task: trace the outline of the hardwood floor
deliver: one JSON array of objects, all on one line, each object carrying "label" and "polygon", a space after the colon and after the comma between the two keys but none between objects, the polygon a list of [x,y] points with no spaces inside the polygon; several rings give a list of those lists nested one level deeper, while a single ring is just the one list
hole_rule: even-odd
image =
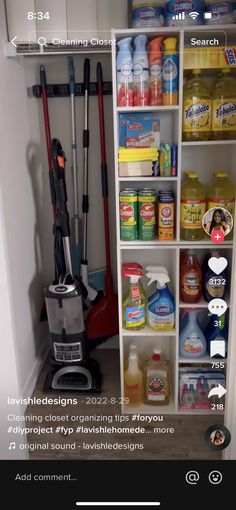
[{"label": "hardwood floor", "polygon": [[[146,425],[146,434],[125,433],[125,435],[117,433],[113,434],[82,433],[76,433],[76,427],[82,425],[86,427],[98,426],[135,427],[139,425],[143,427],[143,423],[134,422],[129,415],[129,421],[122,423],[116,422],[115,415],[120,415],[120,407],[116,404],[96,405],[86,404],[84,394],[66,393],[43,393],[43,385],[49,366],[48,360],[42,370],[32,396],[42,398],[46,396],[55,398],[59,396],[76,398],[80,401],[79,408],[71,405],[66,407],[59,406],[29,405],[26,411],[27,416],[33,415],[39,417],[41,427],[52,427],[53,433],[39,435],[33,432],[27,435],[28,443],[33,451],[29,451],[30,459],[57,460],[61,459],[110,460],[114,459],[121,460],[215,460],[221,460],[221,453],[210,450],[204,441],[204,432],[210,425],[223,423],[223,416],[204,415],[194,416],[172,415],[164,416],[163,422],[157,422]],[[99,361],[103,377],[102,396],[119,396],[120,391],[119,374],[119,352],[115,349],[97,349],[91,356]],[[83,446],[84,443],[88,444],[113,443],[112,449],[88,449]],[[156,434],[153,429],[158,426],[165,427],[174,427],[175,434]],[[112,416],[112,423],[91,421],[94,415],[102,415]],[[56,432],[56,425],[74,429],[72,433],[66,435]],[[134,450],[124,449],[125,445],[143,443],[143,449]],[[90,421],[83,423],[71,421],[71,417],[76,416],[78,420],[87,415],[90,416]],[[46,417],[51,414],[58,416],[58,422],[48,421]],[[40,425],[35,421],[31,423],[27,422],[27,426],[35,427]],[[36,445],[46,445],[45,449],[34,449]],[[124,445],[120,449],[115,449],[114,444]],[[63,450],[68,443],[72,448]],[[52,450],[54,444],[60,445]],[[62,422],[64,416],[68,418]]]}]

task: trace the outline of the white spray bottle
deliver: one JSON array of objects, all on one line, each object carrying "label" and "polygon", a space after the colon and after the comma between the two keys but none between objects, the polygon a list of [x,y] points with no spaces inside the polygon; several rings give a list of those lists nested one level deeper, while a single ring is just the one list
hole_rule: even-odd
[{"label": "white spray bottle", "polygon": [[148,300],[148,323],[152,329],[161,331],[165,331],[172,330],[175,324],[175,305],[173,297],[167,285],[170,281],[170,279],[167,271],[164,267],[164,271],[160,272],[160,267],[156,266],[150,266],[146,268],[148,272],[146,276],[150,280],[148,285],[156,281],[156,292],[151,295]]},{"label": "white spray bottle", "polygon": [[147,50],[146,51],[147,36],[143,34],[137,36],[134,40],[135,49],[133,59],[133,68],[134,90],[134,106],[145,106],[149,105],[149,66]]}]

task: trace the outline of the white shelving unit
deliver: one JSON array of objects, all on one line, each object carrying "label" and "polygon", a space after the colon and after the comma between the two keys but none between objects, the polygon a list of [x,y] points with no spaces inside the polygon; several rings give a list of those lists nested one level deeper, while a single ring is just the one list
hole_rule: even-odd
[{"label": "white shelving unit", "polygon": [[[235,249],[234,242],[230,240],[216,246],[209,240],[202,240],[198,242],[187,242],[180,239],[180,206],[181,184],[183,172],[190,169],[197,171],[201,182],[207,186],[212,179],[212,172],[217,169],[222,169],[228,171],[232,182],[236,183],[235,163],[236,151],[236,140],[224,141],[182,142],[182,121],[183,87],[185,76],[183,65],[183,54],[185,43],[185,38],[194,30],[194,36],[203,38],[204,32],[208,35],[217,31],[215,26],[201,26],[201,27],[142,29],[112,30],[112,38],[116,40],[129,36],[134,37],[143,32],[150,38],[160,35],[168,37],[173,36],[178,39],[179,57],[179,106],[137,107],[122,108],[117,107],[116,82],[116,51],[115,46],[112,55],[113,93],[114,139],[116,202],[118,291],[119,303],[120,349],[121,395],[124,396],[124,364],[127,357],[129,344],[135,337],[141,358],[147,358],[151,352],[153,345],[160,347],[165,358],[170,360],[171,372],[171,398],[168,406],[149,406],[144,404],[136,408],[129,408],[123,405],[123,413],[170,414],[222,414],[214,411],[202,411],[180,410],[178,400],[179,366],[203,364],[211,366],[211,360],[208,356],[195,362],[179,358],[179,315],[182,308],[192,307],[201,308],[207,319],[207,304],[203,299],[197,305],[188,305],[179,301],[179,263],[181,250],[194,247],[201,261],[209,250],[215,247],[228,259],[233,279],[235,262]],[[122,262],[138,262],[145,266],[152,264],[163,265],[168,269],[171,281],[170,288],[174,296],[176,305],[176,313],[175,330],[168,332],[153,332],[147,325],[143,330],[130,332],[122,328],[122,289],[121,268]],[[145,112],[154,111],[160,114],[161,142],[165,140],[178,143],[178,176],[172,178],[158,177],[120,178],[118,164],[119,132],[119,117],[121,113]],[[175,191],[176,203],[176,231],[175,240],[171,242],[162,242],[158,240],[147,242],[140,241],[126,242],[120,240],[119,194],[121,189],[128,187],[137,189],[147,186],[157,189],[164,188]],[[227,42],[236,44],[236,31],[233,25],[219,27],[227,34]],[[229,339],[229,353],[235,353],[235,347],[233,343],[233,325],[232,312],[230,316]],[[227,301],[229,307],[232,303],[229,295]]]}]

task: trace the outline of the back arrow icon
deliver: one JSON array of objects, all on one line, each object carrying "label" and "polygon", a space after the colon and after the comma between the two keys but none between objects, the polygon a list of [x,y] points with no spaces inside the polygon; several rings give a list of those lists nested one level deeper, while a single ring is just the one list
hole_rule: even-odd
[{"label": "back arrow icon", "polygon": [[208,398],[213,397],[211,396],[217,395],[219,399],[220,398],[225,394],[226,394],[227,390],[220,384],[219,385],[211,389],[209,393],[208,394]]},{"label": "back arrow icon", "polygon": [[16,48],[17,46],[14,41],[17,39],[17,36],[16,36],[10,41]]}]

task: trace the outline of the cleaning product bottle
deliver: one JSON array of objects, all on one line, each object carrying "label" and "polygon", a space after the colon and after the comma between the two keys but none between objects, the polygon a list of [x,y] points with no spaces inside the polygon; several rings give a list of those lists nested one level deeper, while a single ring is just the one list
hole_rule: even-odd
[{"label": "cleaning product bottle", "polygon": [[223,140],[236,139],[236,78],[232,76],[231,70],[228,68],[223,69],[220,77],[214,82],[212,89],[212,140]]},{"label": "cleaning product bottle", "polygon": [[200,410],[208,409],[209,405],[208,394],[209,392],[208,381],[206,377],[200,377],[198,379],[196,391],[197,391],[197,397],[195,405],[196,410],[197,409],[202,409]]},{"label": "cleaning product bottle", "polygon": [[[216,315],[212,315],[209,322],[206,327],[204,332],[207,342],[207,349],[209,356],[217,358],[225,358],[227,355],[228,330],[228,328],[226,317],[226,313],[219,317]],[[213,354],[214,350],[214,346],[211,342],[222,342],[220,349],[224,348],[224,355],[220,355],[217,351],[216,354]]]},{"label": "cleaning product bottle", "polygon": [[193,250],[188,250],[187,255],[183,262],[180,266],[180,297],[183,302],[188,303],[197,303],[201,299],[202,291],[202,271],[201,266],[197,257]]},{"label": "cleaning product bottle", "polygon": [[146,50],[147,36],[143,34],[137,36],[134,40],[135,49],[133,57],[133,74],[134,84],[133,88],[134,92],[134,106],[145,106],[149,105],[149,68],[147,51]]},{"label": "cleaning product bottle", "polygon": [[165,0],[132,0],[132,28],[153,28],[157,27],[164,26],[165,20]]},{"label": "cleaning product bottle", "polygon": [[147,317],[148,323],[152,329],[161,331],[165,331],[172,330],[175,324],[175,305],[173,297],[167,285],[170,280],[169,276],[167,272],[159,272],[159,268],[154,266],[150,266],[146,268],[147,272],[147,278],[150,279],[149,284],[156,281],[156,292],[148,298],[148,302]]},{"label": "cleaning product bottle", "polygon": [[124,374],[124,390],[125,398],[129,399],[128,405],[132,407],[133,406],[137,406],[141,404],[143,400],[143,372],[140,370],[139,365],[137,353],[133,352],[130,352],[129,357],[128,363],[128,367]]},{"label": "cleaning product bottle", "polygon": [[199,182],[197,173],[189,170],[188,172],[184,172],[187,178],[182,184],[181,189],[181,239],[188,241],[194,241],[202,239],[204,236],[204,231],[202,225],[202,220],[206,210],[206,195],[205,186]]},{"label": "cleaning product bottle", "polygon": [[[130,287],[129,283],[129,279],[127,276],[123,276],[130,270],[137,269],[141,271],[142,273],[143,269],[143,268],[141,264],[134,262],[130,262],[132,263],[123,263],[122,266],[122,289],[123,299],[127,298],[129,293]],[[145,296],[145,294],[142,283],[143,282],[139,281],[139,285],[141,289],[141,293]]]},{"label": "cleaning product bottle", "polygon": [[[235,204],[235,185],[229,180],[228,173],[222,170],[218,170],[213,172],[215,178],[208,188],[207,193],[208,209],[215,208],[223,208],[230,212],[234,220]],[[232,230],[227,236],[227,240],[231,240],[233,236]]]},{"label": "cleaning product bottle", "polygon": [[176,48],[177,43],[177,39],[173,37],[165,39],[163,43],[164,47],[163,62],[163,105],[178,105],[179,78],[179,59],[178,54]]},{"label": "cleaning product bottle", "polygon": [[146,299],[141,286],[140,285],[139,280],[143,275],[142,271],[138,269],[129,269],[122,272],[123,276],[130,278],[129,289],[128,295],[125,295],[123,299],[123,303],[122,307],[123,311],[123,325],[125,329],[129,329],[136,330],[140,329],[144,327],[146,322]]},{"label": "cleaning product bottle", "polygon": [[150,360],[148,360],[144,369],[144,403],[151,405],[166,405],[169,403],[170,387],[170,377],[169,362],[161,359],[161,350],[154,348],[152,356]]},{"label": "cleaning product bottle", "polygon": [[163,81],[163,64],[162,66],[163,53],[161,48],[164,38],[165,37],[159,36],[149,42],[148,46],[150,51],[149,54],[149,103],[151,106],[162,105],[163,103],[163,87],[162,89]]},{"label": "cleaning product bottle", "polygon": [[117,42],[117,45],[119,49],[117,57],[117,64],[116,62],[117,70],[117,105],[123,107],[133,106],[133,67],[131,49],[131,44],[132,38],[128,37],[124,38]]},{"label": "cleaning product bottle", "polygon": [[201,75],[203,73],[198,69],[194,69],[192,72],[193,76],[185,83],[183,91],[183,141],[200,141],[209,140],[211,135],[211,107],[212,109],[211,90],[207,81],[203,79]]},{"label": "cleaning product bottle", "polygon": [[182,358],[190,359],[196,359],[204,357],[207,348],[205,336],[197,320],[198,309],[188,309],[188,319],[187,323],[183,329],[180,333],[180,344],[179,353]]},{"label": "cleaning product bottle", "polygon": [[189,383],[185,383],[182,388],[182,390],[180,396],[180,407],[184,409],[192,409],[194,406],[194,385]]},{"label": "cleaning product bottle", "polygon": [[206,254],[204,259],[202,269],[203,267],[203,293],[204,299],[208,302],[215,298],[224,299],[226,294],[230,289],[230,285],[228,272],[227,267],[218,275],[209,267],[208,262],[211,257],[220,258],[220,254],[218,250],[214,250]]}]

